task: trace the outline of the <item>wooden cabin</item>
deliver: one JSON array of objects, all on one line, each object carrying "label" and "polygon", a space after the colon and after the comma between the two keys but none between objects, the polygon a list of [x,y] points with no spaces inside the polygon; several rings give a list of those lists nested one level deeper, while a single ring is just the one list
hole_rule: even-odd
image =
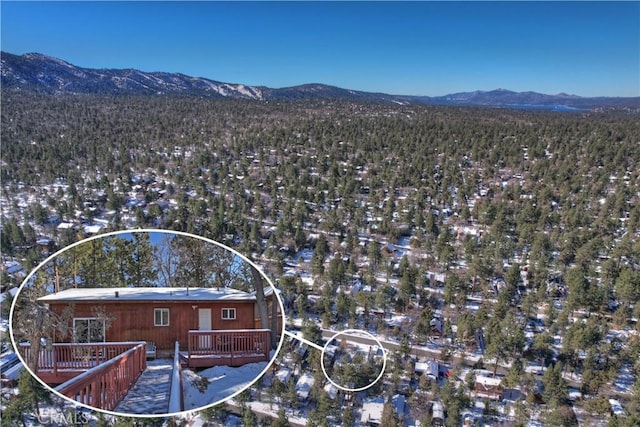
[{"label": "wooden cabin", "polygon": [[481,376],[477,376],[475,380],[474,389],[476,396],[482,397],[486,397],[493,400],[500,400],[502,396],[503,390],[501,383],[502,379],[498,378]]},{"label": "wooden cabin", "polygon": [[186,348],[189,341],[189,331],[205,331],[255,329],[256,295],[228,288],[189,288],[141,287],[139,288],[73,288],[39,298],[39,302],[48,304],[50,310],[59,315],[71,311],[69,326],[70,333],[63,335],[59,333],[51,338],[53,342],[121,342],[140,341],[153,342],[159,354],[166,354],[172,351],[177,340],[182,348]]},{"label": "wooden cabin", "polygon": [[432,427],[445,427],[445,417],[444,408],[441,402],[437,401],[433,401],[428,403],[431,405],[430,410],[432,418]]}]

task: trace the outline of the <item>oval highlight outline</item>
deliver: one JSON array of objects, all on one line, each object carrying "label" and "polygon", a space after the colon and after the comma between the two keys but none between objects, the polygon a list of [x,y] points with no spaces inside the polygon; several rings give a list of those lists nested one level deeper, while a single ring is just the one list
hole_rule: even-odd
[{"label": "oval highlight outline", "polygon": [[[75,405],[114,416],[126,417],[149,418],[175,417],[195,411],[200,411],[220,404],[236,396],[246,390],[258,381],[272,366],[284,342],[284,333],[286,321],[286,316],[284,305],[276,287],[265,273],[252,261],[234,249],[214,240],[197,235],[180,231],[160,229],[142,228],[144,229],[128,229],[109,232],[93,236],[73,243],[57,251],[38,264],[25,278],[20,285],[12,302],[9,315],[9,334],[15,353],[29,374],[45,387],[49,391]],[[280,338],[277,348],[273,350],[274,354],[264,368],[255,378],[240,389],[229,395],[212,403],[199,407],[182,411],[157,414],[145,414],[123,413],[97,408],[77,401],[60,393],[44,382],[30,369],[20,353],[13,332],[14,311],[18,298],[24,287],[35,274],[50,261],[64,252],[74,247],[93,240],[115,235],[134,233],[165,233],[179,235],[199,239],[227,250],[239,257],[262,275],[272,289],[280,308],[282,327],[280,331]]]},{"label": "oval highlight outline", "polygon": [[[372,334],[366,331],[358,329],[346,329],[338,332],[328,339],[323,348],[321,356],[321,366],[324,376],[335,386],[343,391],[352,392],[356,392],[365,390],[371,387],[381,379],[386,369],[387,355],[386,350],[382,345],[381,341]],[[324,355],[330,343],[331,343],[337,336],[354,332],[360,334],[366,334],[372,339],[377,342],[383,353],[383,362],[381,370],[378,376],[369,384],[363,387],[355,388],[349,388],[338,384],[334,381],[331,378],[327,373],[324,363]]]}]

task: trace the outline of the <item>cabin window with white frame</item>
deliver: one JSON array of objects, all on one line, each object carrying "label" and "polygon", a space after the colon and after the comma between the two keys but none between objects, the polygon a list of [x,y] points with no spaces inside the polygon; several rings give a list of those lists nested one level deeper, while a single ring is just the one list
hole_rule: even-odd
[{"label": "cabin window with white frame", "polygon": [[94,318],[73,318],[73,342],[78,343],[84,343],[105,342],[105,324],[104,319]]},{"label": "cabin window with white frame", "polygon": [[154,311],[154,326],[169,326],[169,309],[167,308],[155,308]]},{"label": "cabin window with white frame", "polygon": [[223,308],[222,311],[222,319],[225,320],[232,320],[236,319],[236,309],[234,308]]}]

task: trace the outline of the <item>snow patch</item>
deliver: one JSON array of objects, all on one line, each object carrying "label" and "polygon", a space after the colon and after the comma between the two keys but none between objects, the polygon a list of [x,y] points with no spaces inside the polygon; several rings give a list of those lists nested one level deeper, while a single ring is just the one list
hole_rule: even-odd
[{"label": "snow patch", "polygon": [[240,367],[218,366],[207,369],[197,373],[187,369],[183,370],[183,380],[184,404],[185,410],[190,410],[203,407],[226,399],[241,391],[255,381],[265,368],[268,362],[249,363]]}]

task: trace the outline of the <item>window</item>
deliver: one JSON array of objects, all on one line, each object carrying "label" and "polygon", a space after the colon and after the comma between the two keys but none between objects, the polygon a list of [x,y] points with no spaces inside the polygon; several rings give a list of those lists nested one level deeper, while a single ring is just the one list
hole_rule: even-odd
[{"label": "window", "polygon": [[169,309],[167,308],[155,308],[154,311],[154,326],[169,326]]},{"label": "window", "polygon": [[73,318],[73,340],[77,343],[105,342],[105,324],[103,319],[93,318]]},{"label": "window", "polygon": [[222,319],[225,320],[234,320],[236,317],[236,309],[234,308],[223,308],[222,311]]}]

